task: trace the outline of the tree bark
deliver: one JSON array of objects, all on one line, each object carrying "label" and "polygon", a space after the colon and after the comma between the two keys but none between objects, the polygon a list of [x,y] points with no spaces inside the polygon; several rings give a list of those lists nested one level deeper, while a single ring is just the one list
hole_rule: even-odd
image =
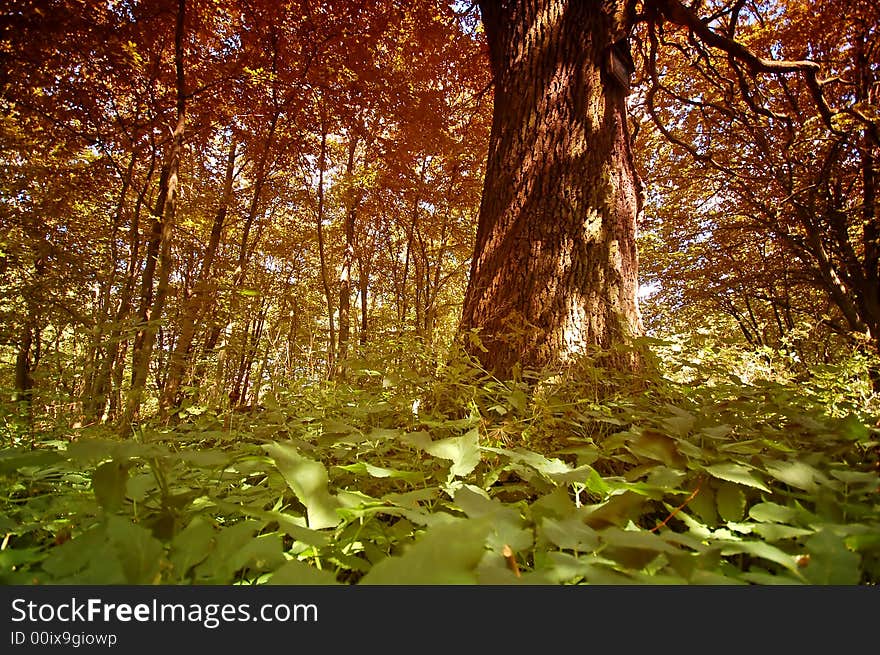
[{"label": "tree bark", "polygon": [[210,237],[192,293],[185,298],[181,316],[180,333],[170,360],[168,375],[161,398],[161,405],[165,413],[176,404],[178,391],[183,380],[186,367],[192,353],[192,346],[199,319],[212,304],[214,299],[209,296],[209,279],[215,257],[218,250],[232,197],[237,143],[233,137],[230,144],[225,173],[223,194],[212,224]]},{"label": "tree bark", "polygon": [[350,135],[345,177],[348,182],[348,195],[344,225],[345,243],[340,270],[339,281],[339,294],[338,353],[337,362],[340,366],[347,357],[351,330],[351,295],[352,291],[351,276],[354,254],[355,229],[360,200],[360,192],[354,187],[355,157],[359,139],[357,131]]},{"label": "tree bark", "polygon": [[152,353],[169,286],[172,265],[171,250],[171,239],[179,192],[179,175],[186,119],[186,96],[184,72],[184,49],[186,0],[178,0],[174,45],[175,51],[176,91],[176,124],[172,133],[167,158],[163,165],[150,240],[147,253],[147,260],[142,278],[140,307],[138,316],[139,326],[132,350],[132,382],[120,428],[125,435],[130,433],[132,424],[138,417],[147,380]]},{"label": "tree bark", "polygon": [[[642,332],[637,296],[636,218],[641,208],[641,187],[632,161],[625,109],[626,89],[604,71],[610,47],[628,33],[629,2],[606,3],[569,0],[481,0],[479,4],[487,38],[495,88],[494,113],[475,249],[461,323],[462,330],[478,329],[484,350],[468,342],[470,352],[497,376],[509,377],[517,365],[527,368],[558,366],[595,347],[606,349]],[[627,357],[626,367],[635,365],[635,357]]]},{"label": "tree bark", "polygon": [[320,154],[318,163],[319,173],[317,196],[317,231],[321,278],[328,312],[328,320],[329,340],[327,352],[328,377],[333,373],[335,361],[336,339],[332,294],[327,267],[323,229],[324,213],[324,176],[326,164],[328,127],[322,117]]}]

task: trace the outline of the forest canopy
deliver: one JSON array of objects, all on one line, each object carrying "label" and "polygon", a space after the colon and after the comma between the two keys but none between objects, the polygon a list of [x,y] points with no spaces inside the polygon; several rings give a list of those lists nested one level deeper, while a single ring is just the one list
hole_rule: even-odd
[{"label": "forest canopy", "polygon": [[880,6],[867,0],[693,0],[406,2],[402,0],[27,0],[0,0],[0,580],[6,583],[612,583],[875,584],[880,576],[880,200]]}]

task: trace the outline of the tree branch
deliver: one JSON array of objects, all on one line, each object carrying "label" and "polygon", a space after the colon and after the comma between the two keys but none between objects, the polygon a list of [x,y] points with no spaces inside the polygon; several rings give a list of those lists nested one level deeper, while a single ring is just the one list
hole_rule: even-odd
[{"label": "tree branch", "polygon": [[784,74],[794,73],[802,74],[825,125],[834,133],[840,133],[833,127],[832,120],[833,112],[825,98],[821,87],[828,82],[818,79],[820,67],[818,63],[807,60],[776,60],[760,57],[745,46],[737,41],[711,29],[696,13],[676,0],[650,0],[651,4],[661,13],[663,17],[673,23],[687,28],[707,45],[725,52],[745,64],[755,73]]}]

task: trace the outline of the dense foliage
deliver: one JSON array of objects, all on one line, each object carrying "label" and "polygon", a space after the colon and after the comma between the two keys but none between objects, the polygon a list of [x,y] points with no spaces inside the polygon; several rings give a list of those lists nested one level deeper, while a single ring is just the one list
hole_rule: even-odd
[{"label": "dense foliage", "polygon": [[[876,584],[880,578],[880,72],[880,5],[873,1],[615,0],[615,30],[599,20],[589,39],[614,45],[585,49],[579,35],[546,67],[532,39],[549,37],[568,0],[529,0],[549,11],[517,13],[526,0],[504,3],[503,21],[524,20],[503,63],[520,72],[520,54],[543,62],[522,68],[546,115],[523,112],[506,128],[493,117],[493,74],[480,2],[251,0],[0,0],[0,584],[493,583]],[[547,297],[559,291],[558,316],[602,324],[619,309],[624,267],[628,294],[637,290],[633,231],[638,220],[641,317],[649,337],[612,349],[629,331],[611,329],[608,341],[588,339],[556,320],[554,348],[600,343],[606,351],[575,359],[564,372],[522,372],[523,348],[512,348],[512,380],[496,379],[469,356],[486,346],[462,319],[470,266],[488,246],[477,239],[485,177],[511,191],[519,183],[519,206],[495,199],[498,246],[517,245],[518,259],[495,250],[483,289],[497,283],[501,263],[509,262],[501,297],[480,306],[503,322],[542,338]],[[620,120],[566,146],[553,135],[514,151],[501,176],[486,156],[508,133],[570,135],[591,122],[581,95],[563,102],[553,94],[584,89],[582,60],[589,55],[596,103],[614,96]],[[612,132],[615,144],[593,172],[572,167]],[[619,207],[593,194],[625,187],[630,198]],[[567,249],[594,232],[608,238],[600,248]],[[530,317],[506,303],[523,290]],[[585,294],[601,287],[610,294],[591,302]],[[620,267],[622,241],[633,259]]]},{"label": "dense foliage", "polygon": [[875,422],[880,415],[860,360],[813,369],[808,377],[788,375],[785,356],[768,351],[758,356],[705,341],[653,343],[664,356],[667,378],[612,381],[586,363],[568,375],[498,382],[457,356],[440,367],[416,355],[412,344],[399,343],[354,364],[346,381],[310,383],[275,379],[262,405],[248,413],[221,413],[197,404],[182,409],[174,426],[143,423],[133,439],[121,440],[104,426],[70,429],[47,418],[35,443],[15,432],[16,421],[7,415],[3,434],[0,575],[3,583],[320,584],[338,583],[873,584],[880,580],[880,450]]}]

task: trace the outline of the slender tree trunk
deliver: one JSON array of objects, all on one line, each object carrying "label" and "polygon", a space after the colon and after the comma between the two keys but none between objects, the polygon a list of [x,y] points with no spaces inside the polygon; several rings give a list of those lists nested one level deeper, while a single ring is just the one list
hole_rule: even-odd
[{"label": "slender tree trunk", "polygon": [[132,301],[140,260],[140,216],[155,170],[157,151],[152,147],[149,166],[142,186],[138,192],[129,227],[129,258],[114,317],[114,322],[104,340],[106,351],[92,383],[88,405],[92,412],[86,412],[86,418],[103,419],[106,413],[107,420],[114,420],[119,403],[118,398],[121,393],[122,372],[128,339],[123,335],[123,323],[129,319],[132,308]]},{"label": "slender tree trunk", "polygon": [[366,345],[368,340],[368,301],[369,279],[372,267],[371,262],[363,256],[358,259],[359,286],[360,306],[361,318],[360,316],[359,342],[361,346]]},{"label": "slender tree trunk", "polygon": [[178,199],[180,160],[182,156],[186,114],[186,97],[184,71],[184,49],[186,0],[178,0],[178,7],[174,40],[177,102],[176,110],[177,118],[166,160],[163,165],[154,219],[141,286],[141,299],[138,317],[140,323],[132,350],[132,383],[121,425],[122,433],[129,434],[133,421],[138,418],[141,404],[146,385],[151,357],[169,286],[172,263],[171,254],[171,240]]},{"label": "slender tree trunk", "polygon": [[332,295],[326,259],[323,228],[324,214],[324,174],[326,165],[327,143],[327,130],[326,123],[322,119],[322,127],[320,151],[318,164],[319,174],[317,193],[318,197],[317,216],[317,232],[319,252],[321,279],[328,311],[328,333],[329,341],[327,353],[328,376],[333,372],[335,363],[336,341]]},{"label": "slender tree trunk", "polygon": [[33,362],[33,355],[32,350],[34,342],[34,330],[29,323],[21,331],[15,362],[13,402],[17,404],[17,410],[20,417],[30,424],[32,420]]},{"label": "slender tree trunk", "polygon": [[[472,344],[468,349],[496,374],[507,378],[518,364],[529,369],[560,364],[595,347],[605,349],[643,332],[637,302],[637,262],[635,227],[641,204],[640,184],[632,161],[625,111],[625,88],[604,71],[612,45],[627,34],[625,2],[590,2],[579,0],[480,0],[495,86],[495,105],[475,249],[461,323],[462,330],[478,329],[485,351]],[[636,357],[626,357],[617,366],[635,366]]]},{"label": "slender tree trunk", "polygon": [[192,345],[199,319],[212,303],[213,299],[208,296],[209,278],[220,242],[232,196],[236,150],[237,145],[233,137],[230,144],[225,173],[223,194],[213,221],[210,237],[192,293],[184,301],[180,323],[180,334],[171,357],[168,374],[161,398],[161,404],[164,412],[177,403],[177,395],[192,352]]},{"label": "slender tree trunk", "polygon": [[360,199],[360,195],[352,183],[354,177],[355,157],[358,141],[357,133],[350,136],[346,172],[346,178],[349,182],[348,199],[344,225],[345,243],[339,277],[339,299],[338,352],[337,363],[343,363],[347,356],[351,330],[351,275],[354,256],[354,247],[355,227]]}]

